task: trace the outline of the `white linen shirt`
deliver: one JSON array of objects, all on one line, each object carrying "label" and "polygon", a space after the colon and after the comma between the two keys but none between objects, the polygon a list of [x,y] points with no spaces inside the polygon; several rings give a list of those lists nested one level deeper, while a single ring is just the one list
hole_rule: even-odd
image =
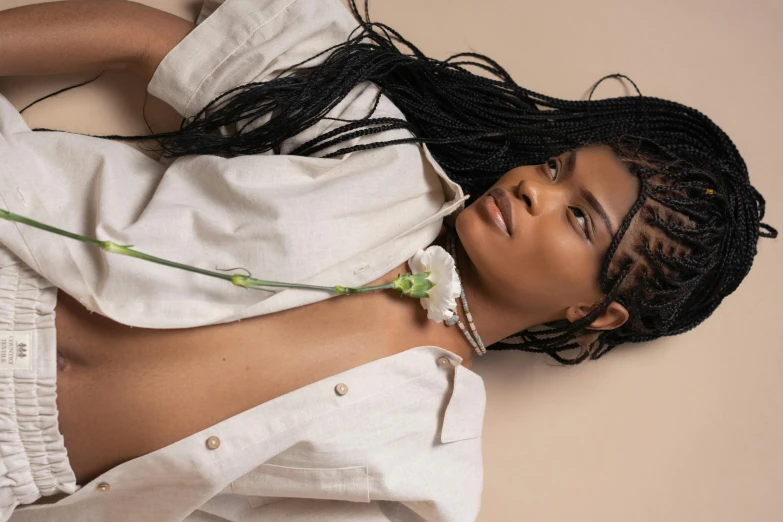
[{"label": "white linen shirt", "polygon": [[[341,123],[326,119],[284,143],[282,155],[267,154],[229,158],[202,155],[157,161],[121,143],[61,132],[32,132],[11,104],[0,95],[0,204],[10,211],[81,234],[130,245],[152,255],[200,267],[246,267],[258,278],[321,285],[361,286],[388,272],[437,238],[443,219],[463,208],[467,197],[434,161],[425,147],[405,143],[331,158],[287,156],[283,153]],[[289,521],[473,521],[478,513],[483,480],[481,445],[485,392],[481,377],[462,365],[460,356],[436,346],[419,346],[324,379],[262,404],[161,449],[119,465],[56,503],[18,507],[11,521]],[[151,328],[183,328],[234,321],[312,303],[331,297],[330,292],[294,289],[244,290],[230,283],[121,256],[109,256],[98,248],[27,226],[0,220],[0,243],[45,278],[92,310],[127,325]],[[162,60],[147,89],[187,118],[227,90],[247,82],[267,80],[289,67],[345,39],[357,24],[339,0],[205,0],[196,28]],[[328,116],[350,119],[365,117],[375,99],[378,88],[369,83],[357,86]],[[403,117],[400,111],[383,96],[375,116]],[[351,143],[368,143],[409,135],[401,131],[354,139]]]}]

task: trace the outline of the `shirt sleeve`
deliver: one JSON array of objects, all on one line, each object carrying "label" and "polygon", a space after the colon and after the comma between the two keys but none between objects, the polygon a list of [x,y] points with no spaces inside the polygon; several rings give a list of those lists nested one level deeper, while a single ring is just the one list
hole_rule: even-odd
[{"label": "shirt sleeve", "polygon": [[[247,83],[269,81],[290,68],[315,56],[331,47],[346,41],[358,25],[351,12],[338,0],[205,0],[194,30],[167,54],[157,68],[147,88],[149,93],[170,105],[185,118],[195,115],[210,102],[231,89]],[[375,104],[378,88],[369,81],[356,86],[327,116],[331,118],[356,119],[365,117]],[[284,144],[281,153],[285,152],[343,123],[323,119]],[[376,111],[375,116],[404,118],[401,112],[387,99],[383,97]],[[382,140],[376,134],[344,143],[341,147]],[[411,136],[406,130],[383,133],[382,141]],[[326,59],[325,54],[307,62],[306,66],[316,65]],[[260,119],[246,127],[251,130],[266,120]],[[339,147],[331,147],[320,154],[325,154]],[[231,131],[222,127],[223,135]]]}]

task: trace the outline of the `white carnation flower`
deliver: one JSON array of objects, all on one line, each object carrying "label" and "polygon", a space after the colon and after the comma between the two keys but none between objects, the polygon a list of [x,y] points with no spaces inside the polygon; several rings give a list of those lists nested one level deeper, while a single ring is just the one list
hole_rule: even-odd
[{"label": "white carnation flower", "polygon": [[460,296],[461,288],[454,260],[446,250],[439,246],[433,245],[424,250],[421,249],[407,262],[413,274],[429,272],[428,278],[435,284],[428,292],[429,297],[420,298],[421,305],[428,313],[428,319],[439,323],[453,316],[457,307],[456,299]]}]

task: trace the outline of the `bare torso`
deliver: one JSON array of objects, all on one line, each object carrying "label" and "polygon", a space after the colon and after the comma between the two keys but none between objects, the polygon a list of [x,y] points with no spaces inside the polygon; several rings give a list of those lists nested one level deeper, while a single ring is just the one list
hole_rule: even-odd
[{"label": "bare torso", "polygon": [[[313,304],[227,324],[176,330],[157,330],[129,327],[88,311],[74,299],[60,291],[56,312],[58,349],[67,359],[67,367],[58,373],[57,386],[60,428],[78,484],[82,485],[115,466],[175,442],[272,399],[322,379],[423,344],[421,335],[428,327],[425,313],[419,313],[393,291],[381,291],[333,298]],[[405,263],[369,284],[383,284],[408,269]]]}]

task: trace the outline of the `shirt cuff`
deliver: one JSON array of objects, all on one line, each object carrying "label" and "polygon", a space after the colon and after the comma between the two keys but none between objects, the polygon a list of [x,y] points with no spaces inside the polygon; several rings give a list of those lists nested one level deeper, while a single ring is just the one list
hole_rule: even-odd
[{"label": "shirt cuff", "polygon": [[208,103],[225,92],[244,83],[271,79],[284,70],[332,46],[345,41],[357,24],[352,15],[338,0],[218,0],[206,0],[197,20],[198,25],[166,55],[157,68],[147,88],[148,92],[171,106],[184,117],[193,116]]}]

